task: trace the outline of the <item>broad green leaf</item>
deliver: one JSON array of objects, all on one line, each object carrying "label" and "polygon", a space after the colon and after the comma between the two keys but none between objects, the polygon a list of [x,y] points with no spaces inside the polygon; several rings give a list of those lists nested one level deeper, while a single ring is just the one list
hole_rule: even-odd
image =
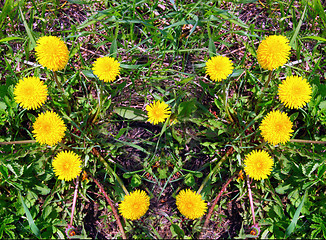
[{"label": "broad green leaf", "polygon": [[293,188],[294,187],[290,184],[285,185],[285,183],[281,184],[274,190],[279,194],[284,194],[289,190]]},{"label": "broad green leaf", "polygon": [[96,77],[92,70],[83,70],[82,72],[86,77],[91,78],[96,78]]},{"label": "broad green leaf", "polygon": [[142,181],[140,176],[138,174],[134,174],[132,177],[131,182],[131,186],[135,188],[141,185]]},{"label": "broad green leaf", "polygon": [[129,107],[118,107],[113,109],[113,112],[117,113],[120,116],[127,119],[138,121],[146,121],[147,117],[146,117],[144,112],[141,110]]},{"label": "broad green leaf", "polygon": [[176,224],[172,223],[170,227],[170,230],[172,234],[172,237],[176,237],[176,236],[180,239],[184,239],[185,234],[183,230]]},{"label": "broad green leaf", "polygon": [[194,174],[188,173],[185,177],[184,182],[187,186],[192,187],[193,187],[195,183],[195,179],[193,175]]},{"label": "broad green leaf", "polygon": [[203,177],[203,173],[198,171],[194,172],[193,173],[196,178],[200,178]]},{"label": "broad green leaf", "polygon": [[40,184],[35,185],[36,190],[39,191],[40,194],[45,195],[49,194],[51,191],[51,189],[47,186],[44,184],[38,183]]},{"label": "broad green leaf", "polygon": [[111,45],[110,50],[110,55],[115,58],[117,58],[117,43],[116,39],[114,39]]},{"label": "broad green leaf", "polygon": [[322,101],[321,103],[320,101],[319,108],[322,110],[326,110],[326,101]]},{"label": "broad green leaf", "polygon": [[136,69],[143,67],[145,65],[134,65],[120,64],[120,67],[122,68],[129,69],[133,69],[131,70]]},{"label": "broad green leaf", "polygon": [[212,38],[209,38],[209,44],[208,48],[209,52],[209,57],[212,57],[216,55],[216,49],[214,41],[213,42]]},{"label": "broad green leaf", "polygon": [[117,139],[121,137],[127,130],[127,128],[121,128],[118,133],[115,137]]},{"label": "broad green leaf", "polygon": [[178,113],[180,116],[188,118],[197,108],[196,105],[196,101],[195,99],[191,99],[193,100],[182,102],[178,107]]},{"label": "broad green leaf", "polygon": [[0,166],[0,172],[5,179],[9,178],[8,177],[8,170],[6,166],[2,164]]},{"label": "broad green leaf", "polygon": [[168,168],[157,168],[157,170],[159,174],[158,178],[161,179],[166,179],[168,176],[167,171],[168,173]]},{"label": "broad green leaf", "polygon": [[124,173],[123,176],[123,178],[127,179],[133,176],[133,173]]}]

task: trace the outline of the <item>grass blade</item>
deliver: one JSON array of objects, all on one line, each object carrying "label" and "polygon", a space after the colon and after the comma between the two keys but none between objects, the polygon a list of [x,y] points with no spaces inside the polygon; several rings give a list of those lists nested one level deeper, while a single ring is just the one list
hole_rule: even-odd
[{"label": "grass blade", "polygon": [[216,55],[216,49],[214,41],[213,42],[212,38],[209,38],[209,47],[208,45],[209,53],[209,57],[212,57]]},{"label": "grass blade", "polygon": [[24,202],[24,201],[21,195],[21,193],[19,190],[19,196],[23,206],[28,222],[31,229],[33,233],[34,234],[39,238],[41,237],[40,232],[40,231],[37,226],[36,226],[29,210]]},{"label": "grass blade", "polygon": [[293,232],[295,229],[298,219],[300,215],[300,213],[305,202],[307,198],[307,189],[304,194],[303,198],[295,213],[293,218],[290,224],[286,230],[284,238],[286,238],[290,236]]},{"label": "grass blade", "polygon": [[36,46],[36,42],[29,27],[23,14],[20,5],[19,7],[19,11],[21,18],[23,21],[24,26],[26,30],[26,32],[31,42],[30,50],[31,50]]},{"label": "grass blade", "polygon": [[289,44],[293,49],[296,49],[295,45],[294,44],[294,43],[296,39],[300,29],[303,22],[303,20],[305,16],[306,10],[306,6],[302,14],[298,24],[292,37]]}]

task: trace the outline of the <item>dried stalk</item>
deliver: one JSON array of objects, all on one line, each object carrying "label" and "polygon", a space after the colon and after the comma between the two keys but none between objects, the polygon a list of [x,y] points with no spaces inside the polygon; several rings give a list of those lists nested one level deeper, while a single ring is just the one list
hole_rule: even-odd
[{"label": "dried stalk", "polygon": [[225,191],[227,187],[234,178],[236,175],[235,173],[234,175],[230,177],[228,181],[224,184],[221,190],[215,199],[211,206],[207,215],[206,216],[205,222],[203,226],[203,228],[204,230],[207,226],[209,222],[209,220],[213,212],[215,206],[219,200],[223,193]]},{"label": "dried stalk", "polygon": [[72,208],[71,215],[70,225],[73,226],[73,217],[75,209],[77,197],[78,189],[79,182],[79,178],[77,175],[77,178],[75,188],[73,202]]},{"label": "dried stalk", "polygon": [[89,177],[96,183],[100,190],[103,194],[110,206],[115,217],[117,221],[117,224],[119,228],[123,239],[127,239],[122,225],[118,214],[111,200],[104,190],[104,188],[102,186],[94,177],[90,176]]}]

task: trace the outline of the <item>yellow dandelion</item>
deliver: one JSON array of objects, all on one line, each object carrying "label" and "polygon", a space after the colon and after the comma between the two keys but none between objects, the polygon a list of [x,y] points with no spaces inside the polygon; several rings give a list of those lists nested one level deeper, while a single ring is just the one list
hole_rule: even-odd
[{"label": "yellow dandelion", "polygon": [[35,49],[36,53],[36,57],[38,61],[42,66],[47,68],[53,71],[56,71],[64,69],[68,62],[69,58],[69,52],[67,47],[65,43],[59,37],[53,36],[44,36],[40,38],[39,38],[37,42],[37,45]]},{"label": "yellow dandelion", "polygon": [[66,127],[63,121],[56,112],[48,111],[47,112],[39,114],[35,121],[33,125],[34,130],[33,131],[33,135],[38,143],[43,144],[47,144],[51,146],[61,141],[65,135]]},{"label": "yellow dandelion", "polygon": [[276,145],[280,143],[285,143],[289,141],[291,136],[292,136],[293,130],[292,131],[293,124],[287,114],[283,112],[277,110],[269,113],[265,116],[259,128],[261,130],[261,134],[265,140],[266,141],[274,145]]},{"label": "yellow dandelion", "polygon": [[244,169],[247,175],[252,178],[256,180],[266,179],[270,174],[272,170],[273,164],[273,160],[269,154],[266,151],[262,150],[253,150],[253,151],[246,155],[244,163],[245,165]]},{"label": "yellow dandelion", "polygon": [[20,80],[19,81],[15,87],[14,92],[15,97],[14,98],[16,102],[24,108],[29,110],[30,109],[35,109],[39,108],[42,104],[44,104],[47,98],[48,94],[47,86],[39,79],[41,78],[33,77],[27,77]]},{"label": "yellow dandelion", "polygon": [[169,105],[164,102],[158,101],[154,101],[153,103],[146,106],[146,110],[148,111],[147,116],[148,114],[148,122],[149,122],[153,124],[158,124],[159,122],[163,122],[171,115],[171,111]]},{"label": "yellow dandelion", "polygon": [[206,62],[206,73],[210,76],[211,80],[216,81],[220,81],[227,78],[232,72],[234,68],[233,65],[232,61],[227,57],[221,56],[216,56],[214,57],[213,57]]},{"label": "yellow dandelion", "polygon": [[81,172],[81,166],[82,162],[80,157],[75,153],[71,151],[63,151],[59,153],[58,153],[56,157],[54,159],[52,163],[53,169],[56,176],[61,180],[69,181],[76,178]]},{"label": "yellow dandelion", "polygon": [[187,189],[185,190],[181,190],[177,196],[176,197],[176,203],[177,207],[181,214],[190,219],[194,219],[202,217],[205,213],[207,209],[207,205],[203,199],[202,201],[202,196],[193,191],[189,190],[191,189]]},{"label": "yellow dandelion", "polygon": [[263,69],[272,70],[284,65],[288,60],[289,58],[291,48],[289,44],[289,40],[284,36],[278,35],[273,35],[269,36],[261,42],[258,48],[257,53],[257,58],[258,62],[261,66]]},{"label": "yellow dandelion", "polygon": [[299,76],[289,76],[279,85],[278,92],[279,98],[280,100],[286,107],[293,108],[297,109],[302,107],[311,100],[312,89],[307,80]]},{"label": "yellow dandelion", "polygon": [[120,72],[120,64],[118,61],[111,57],[105,56],[107,57],[101,57],[96,60],[93,65],[93,69],[92,67],[93,72],[99,79],[104,81],[105,82],[113,82],[119,74]]},{"label": "yellow dandelion", "polygon": [[149,208],[150,204],[150,199],[146,192],[141,190],[137,190],[127,195],[125,195],[124,199],[119,205],[119,211],[122,216],[127,219],[134,220],[136,220],[142,217],[146,213]]}]

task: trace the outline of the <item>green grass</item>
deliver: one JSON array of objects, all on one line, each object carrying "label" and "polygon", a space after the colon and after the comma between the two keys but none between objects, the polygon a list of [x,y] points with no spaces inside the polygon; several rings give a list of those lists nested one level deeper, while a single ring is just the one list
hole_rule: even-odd
[{"label": "green grass", "polygon": [[[126,191],[142,188],[151,198],[150,210],[139,221],[121,220],[125,234],[131,238],[190,238],[247,237],[254,222],[250,207],[246,180],[237,179],[239,171],[244,169],[244,156],[254,149],[264,149],[274,158],[274,168],[269,178],[261,181],[250,181],[256,221],[261,229],[260,238],[325,238],[325,177],[326,87],[325,83],[326,17],[321,1],[256,1],[252,0],[226,1],[132,1],[54,1],[6,1],[0,4],[0,59],[0,142],[33,140],[32,125],[38,114],[47,110],[53,110],[61,116],[68,128],[63,143],[50,147],[36,143],[0,145],[0,238],[65,238],[65,229],[70,220],[76,181],[61,181],[54,175],[51,162],[57,153],[67,148],[79,154],[83,160],[83,170],[89,175],[88,180],[79,179],[77,200],[73,221],[77,236],[84,238],[122,237],[111,209],[91,177],[99,180],[112,202],[122,202]],[[64,92],[55,83],[52,72],[40,66],[36,59],[34,48],[39,37],[49,35],[60,36],[67,44],[70,54],[69,62],[65,69],[57,73]],[[288,63],[274,71],[269,85],[262,90],[270,73],[259,66],[256,55],[259,43],[266,35],[282,34],[289,39],[292,50]],[[181,189],[190,188],[201,193],[206,202],[212,203],[224,185],[233,175],[233,180],[215,206],[208,225],[203,228],[206,216],[196,220],[185,219],[175,206],[175,197]],[[294,124],[293,140],[285,144],[275,146],[264,144],[259,129],[262,118],[273,109],[281,109],[289,115]],[[291,73],[307,78],[313,89],[312,100],[304,107],[297,110],[286,109],[277,98],[278,84]],[[24,110],[14,102],[13,89],[20,78],[38,75],[48,86],[49,98],[42,108],[35,110]],[[114,57],[121,63],[121,74],[115,82],[106,85],[92,73],[92,65],[97,58],[106,55]],[[214,55],[225,55],[231,59],[235,67],[234,73],[222,82],[212,82],[205,72],[205,62]],[[145,106],[155,100],[163,100],[168,103],[178,121],[174,126],[167,123],[154,125],[147,122]]]}]

